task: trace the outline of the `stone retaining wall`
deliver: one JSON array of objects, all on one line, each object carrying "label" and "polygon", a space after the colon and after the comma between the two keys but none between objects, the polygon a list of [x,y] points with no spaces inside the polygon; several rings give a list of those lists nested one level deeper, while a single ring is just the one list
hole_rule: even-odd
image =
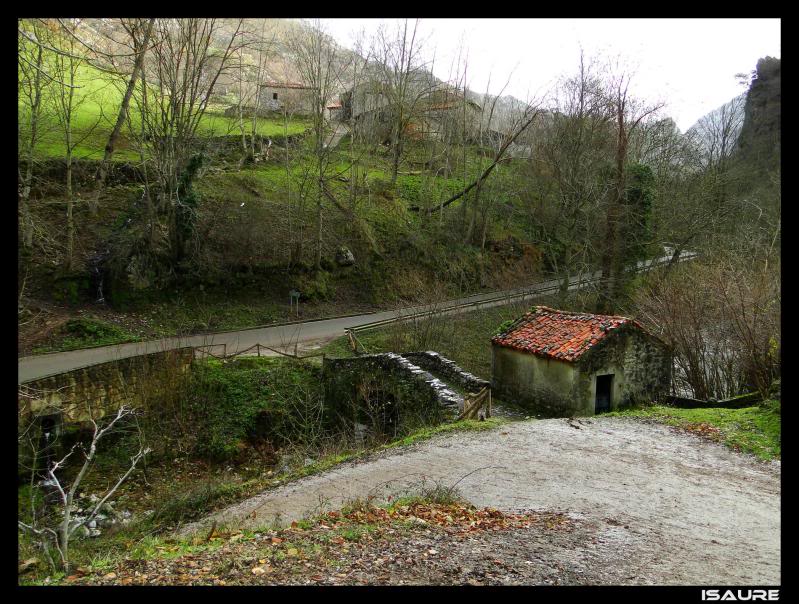
[{"label": "stone retaining wall", "polygon": [[172,350],[111,361],[82,368],[27,382],[21,385],[18,400],[18,410],[21,418],[34,414],[50,413],[60,415],[64,423],[87,421],[92,416],[97,419],[109,411],[115,411],[123,402],[133,407],[146,403],[146,399],[156,393],[166,380],[178,379],[187,372],[194,356],[194,348],[181,348]]},{"label": "stone retaining wall", "polygon": [[97,419],[114,412],[123,404],[132,407],[147,409],[149,405],[163,405],[180,392],[194,356],[193,347],[116,360],[50,376],[20,384],[18,388],[18,435],[26,435],[18,440],[18,474],[29,478],[29,469],[34,463],[31,444],[41,443],[42,434],[49,432],[55,446],[49,452],[56,460],[65,454],[71,441],[61,436],[67,431],[73,436],[91,419]]}]

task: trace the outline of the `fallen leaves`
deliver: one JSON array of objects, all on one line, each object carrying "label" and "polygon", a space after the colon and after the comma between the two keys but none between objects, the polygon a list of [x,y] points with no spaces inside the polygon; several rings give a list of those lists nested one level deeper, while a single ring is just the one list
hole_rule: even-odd
[{"label": "fallen leaves", "polygon": [[[569,523],[566,515],[555,513],[509,513],[491,508],[477,508],[468,504],[444,504],[416,501],[387,508],[379,507],[369,502],[322,515],[315,519],[280,530],[272,530],[252,535],[238,531],[217,534],[214,538],[215,544],[202,544],[181,555],[165,557],[161,555],[119,566],[115,573],[97,572],[85,577],[69,576],[69,583],[118,584],[220,585],[227,584],[372,584],[379,583],[402,584],[405,579],[439,572],[448,565],[453,539],[460,541],[488,531],[492,533],[534,526],[544,529],[556,529]],[[492,567],[473,580],[461,574],[457,575],[459,583],[486,584],[496,580],[497,573],[515,572],[497,557],[497,552],[483,559]],[[163,541],[153,548],[157,551],[173,551],[182,547],[176,541]],[[449,581],[456,576],[445,575]]]},{"label": "fallen leaves", "polygon": [[702,422],[703,423],[686,423],[680,424],[677,428],[694,434],[701,437],[714,441],[721,441],[723,438],[723,432],[718,428],[710,424]]}]

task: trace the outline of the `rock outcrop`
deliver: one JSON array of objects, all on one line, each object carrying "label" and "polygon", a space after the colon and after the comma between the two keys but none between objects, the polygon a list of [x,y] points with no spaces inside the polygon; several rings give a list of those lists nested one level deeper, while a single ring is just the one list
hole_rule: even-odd
[{"label": "rock outcrop", "polygon": [[757,168],[769,170],[778,168],[780,160],[781,98],[781,72],[780,59],[770,57],[760,58],[757,64],[755,77],[752,81],[746,99],[744,111],[744,121],[738,141],[738,159]]}]

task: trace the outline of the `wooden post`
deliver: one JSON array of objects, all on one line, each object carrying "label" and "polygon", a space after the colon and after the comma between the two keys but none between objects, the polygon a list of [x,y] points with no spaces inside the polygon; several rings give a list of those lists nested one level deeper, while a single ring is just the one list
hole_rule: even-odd
[{"label": "wooden post", "polygon": [[257,352],[257,356],[260,357],[260,343],[257,343],[256,346]]},{"label": "wooden post", "polygon": [[488,393],[488,407],[486,417],[489,418],[491,417],[492,405],[492,396],[490,387],[489,386]]}]

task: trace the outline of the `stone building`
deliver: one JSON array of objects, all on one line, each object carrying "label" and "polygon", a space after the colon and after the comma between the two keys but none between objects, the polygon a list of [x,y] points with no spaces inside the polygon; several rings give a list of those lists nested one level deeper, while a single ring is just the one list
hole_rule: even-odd
[{"label": "stone building", "polygon": [[341,100],[336,100],[326,105],[326,117],[328,121],[342,121],[344,109]]},{"label": "stone building", "polygon": [[268,82],[261,85],[259,105],[263,109],[274,111],[287,111],[292,114],[305,115],[312,113],[315,93],[318,89],[300,83],[288,82]]},{"label": "stone building", "polygon": [[544,416],[584,416],[612,410],[639,402],[649,402],[666,393],[671,381],[672,358],[667,346],[648,332],[635,320],[623,317],[561,311],[538,305],[492,338],[492,389],[498,398],[519,403]]},{"label": "stone building", "polygon": [[[404,134],[412,139],[463,140],[476,140],[481,117],[481,106],[472,100],[465,100],[462,91],[448,85],[431,81],[428,74],[423,74],[410,84],[412,91],[408,93],[404,111],[408,120]],[[341,118],[347,120],[354,118],[356,128],[363,136],[379,141],[389,140],[393,126],[392,113],[397,108],[392,105],[392,96],[386,86],[377,79],[367,79],[343,94],[341,98],[342,106]]]}]

